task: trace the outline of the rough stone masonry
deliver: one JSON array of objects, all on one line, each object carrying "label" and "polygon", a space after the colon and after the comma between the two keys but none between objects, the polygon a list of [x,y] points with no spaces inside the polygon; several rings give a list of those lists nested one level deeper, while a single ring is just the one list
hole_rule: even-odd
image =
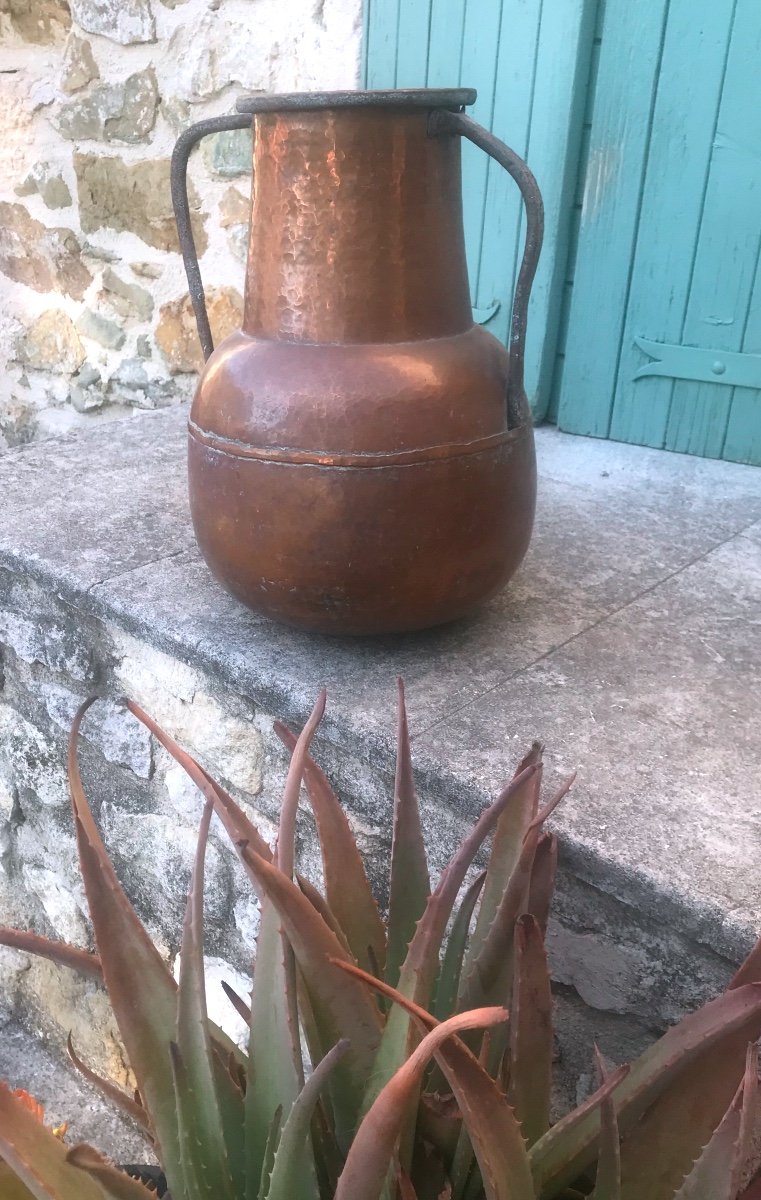
[{"label": "rough stone masonry", "polygon": [[[362,0],[44,0],[0,0],[0,449],[187,399],[201,361],[177,243],[169,192],[169,157],[178,133],[198,119],[233,111],[239,93],[352,87],[357,83],[361,29]],[[196,238],[216,338],[238,326],[241,311],[250,181],[250,134],[238,131],[212,136],[194,154],[189,171]]]}]

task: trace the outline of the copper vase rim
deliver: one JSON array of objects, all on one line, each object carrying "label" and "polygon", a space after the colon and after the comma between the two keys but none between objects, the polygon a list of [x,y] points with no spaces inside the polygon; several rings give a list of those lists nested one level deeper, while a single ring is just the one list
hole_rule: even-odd
[{"label": "copper vase rim", "polygon": [[275,94],[259,93],[239,98],[236,104],[237,112],[245,114],[251,114],[286,111],[308,111],[339,108],[348,108],[445,109],[459,111],[475,102],[477,95],[476,89],[470,88],[441,89],[437,88],[417,88],[413,89],[375,90],[358,89],[349,91],[299,92]]}]

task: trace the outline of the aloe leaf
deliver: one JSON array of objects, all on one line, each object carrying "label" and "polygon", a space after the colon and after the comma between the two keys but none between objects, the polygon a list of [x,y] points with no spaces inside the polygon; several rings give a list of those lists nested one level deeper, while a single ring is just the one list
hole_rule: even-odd
[{"label": "aloe leaf", "polygon": [[536,849],[529,887],[527,911],[535,917],[544,936],[547,930],[549,915],[554,892],[558,858],[558,848],[556,835],[546,832],[540,839]]},{"label": "aloe leaf", "polygon": [[107,1200],[148,1200],[155,1195],[146,1185],[126,1174],[91,1146],[83,1143],[74,1146],[68,1150],[66,1157],[68,1163],[97,1182]]},{"label": "aloe leaf", "polygon": [[492,923],[506,886],[517,864],[528,828],[538,809],[542,772],[542,746],[535,742],[517,768],[514,777],[520,776],[529,766],[537,766],[536,772],[529,776],[513,796],[509,805],[504,809],[495,828],[480,909],[468,951],[466,971],[478,953]]},{"label": "aloe leaf", "polygon": [[226,981],[222,980],[221,983],[222,988],[233,1007],[238,1014],[247,1025],[250,1022],[251,1014],[251,1008],[235,991]]},{"label": "aloe leaf", "polygon": [[530,1147],[549,1130],[552,1078],[553,1032],[552,1023],[552,999],[548,967],[541,929],[533,916],[524,913],[517,921],[515,933],[515,974],[510,1025],[510,1096],[527,1143]]},{"label": "aloe leaf", "polygon": [[[211,1200],[233,1200],[233,1186],[216,1089],[211,1040],[209,1036],[203,958],[203,899],[205,854],[214,803],[209,799],[205,805],[199,829],[197,848],[186,909],[180,955],[179,985],[177,995],[177,1047],[183,1063],[188,1086],[194,1098],[194,1117],[190,1145],[192,1157],[185,1162],[186,1176],[190,1170],[199,1181],[199,1190]],[[243,1179],[236,1180],[238,1195],[242,1193]]]},{"label": "aloe leaf", "polygon": [[[406,1111],[418,1092],[423,1074],[430,1059],[451,1036],[468,1029],[481,1028],[504,1021],[508,1015],[504,1009],[492,1008],[457,1015],[438,1025],[425,1036],[415,1050],[384,1086],[363,1119],[354,1137],[336,1189],[335,1200],[379,1200],[393,1156]],[[519,1193],[515,1193],[513,1200],[523,1200]]]},{"label": "aloe leaf", "polygon": [[350,1046],[347,1039],[333,1047],[315,1068],[292,1108],[284,1125],[271,1172],[267,1200],[307,1200],[311,1197],[318,1198],[317,1178],[311,1139],[311,1121],[322,1089],[336,1064],[346,1053]]},{"label": "aloe leaf", "polygon": [[[400,993],[423,1007],[429,1005],[439,965],[439,954],[449,919],[467,872],[482,844],[493,830],[502,812],[522,786],[539,769],[535,764],[528,767],[511,781],[495,801],[480,817],[443,873],[435,890],[429,898],[425,911],[415,930],[400,976],[398,987]],[[368,1108],[384,1083],[389,1080],[407,1056],[410,1033],[410,1017],[404,1010],[397,1006],[389,1013],[372,1075],[365,1095],[364,1108]]]},{"label": "aloe leaf", "polygon": [[266,862],[249,846],[239,845],[241,860],[254,881],[275,908],[289,943],[292,947],[308,991],[321,1044],[329,1047],[345,1036],[351,1041],[351,1050],[338,1065],[331,1081],[330,1092],[336,1115],[339,1144],[343,1144],[355,1125],[362,1092],[375,1058],[380,1035],[381,1013],[365,988],[341,972],[334,960],[345,961],[349,957],[338,939],[294,883],[273,864]]},{"label": "aloe leaf", "polygon": [[292,753],[282,800],[276,861],[279,869],[292,879],[294,872],[296,818],[306,758],[315,733],[324,714],[327,696],[326,690],[322,689],[306,724],[298,738]]},{"label": "aloe leaf", "polygon": [[[595,1186],[591,1200],[620,1200],[621,1173],[620,1150],[620,1138],[616,1113],[616,1106],[611,1092],[604,1097],[600,1106],[601,1127]],[[597,1069],[601,1086],[605,1083],[608,1076],[602,1057],[595,1047]]]},{"label": "aloe leaf", "polygon": [[272,1168],[281,1133],[283,1112],[282,1107],[278,1106],[273,1114],[266,1141],[259,1187],[256,1193],[257,1200],[265,1200]]},{"label": "aloe leaf", "polygon": [[351,957],[351,950],[346,937],[335,916],[330,909],[325,899],[314,885],[303,876],[297,875],[297,881],[299,888],[312,905],[315,910],[322,918],[326,925],[330,928],[346,951],[347,956]]},{"label": "aloe leaf", "polygon": [[76,713],[69,742],[68,771],[82,875],[108,994],[141,1095],[149,1112],[159,1152],[171,1190],[182,1197],[183,1189],[174,1093],[168,1047],[174,1033],[177,985],[122,889],[94,821],[82,785],[77,758],[77,745],[81,722],[92,701],[85,702]]},{"label": "aloe leaf", "polygon": [[[304,781],[316,823],[322,858],[326,900],[346,938],[356,960],[367,969],[376,971],[384,967],[386,952],[386,933],[349,821],[325,775],[308,754],[304,763]],[[273,728],[280,740],[291,752],[296,746],[296,737],[281,723],[276,721]]]},{"label": "aloe leaf", "polygon": [[[736,1091],[748,1042],[761,1036],[761,985],[752,984],[727,992],[669,1030],[632,1065],[617,1091],[617,1113],[622,1136],[622,1200],[670,1200],[721,1118],[721,1111],[714,1120],[716,1097],[723,1094],[727,1078],[732,1076],[738,1044],[743,1057],[732,1078],[732,1091],[724,1103],[725,1112]],[[600,1113],[592,1112],[570,1125],[559,1122],[530,1150],[538,1195],[547,1200],[557,1196],[594,1160],[599,1140]],[[665,1128],[661,1123],[665,1113],[670,1118]]]},{"label": "aloe leaf", "polygon": [[153,1133],[148,1114],[144,1108],[120,1088],[111,1081],[99,1075],[85,1064],[78,1056],[74,1049],[70,1033],[67,1039],[67,1051],[74,1066],[85,1078],[102,1092],[108,1099],[112,1103],[128,1116],[145,1133],[149,1140],[153,1141]]},{"label": "aloe leaf", "polygon": [[399,974],[417,925],[425,910],[431,891],[428,867],[412,768],[409,733],[403,681],[398,679],[398,708],[397,753],[395,779],[388,923],[388,944],[384,978],[395,986],[398,981]]},{"label": "aloe leaf", "polygon": [[734,1101],[684,1182],[675,1195],[673,1200],[735,1200],[737,1193],[733,1177],[740,1135],[741,1115],[739,1102]]},{"label": "aloe leaf", "polygon": [[12,1170],[9,1165],[0,1160],[0,1197],[4,1200],[35,1200],[35,1196]]},{"label": "aloe leaf", "polygon": [[35,933],[0,926],[0,944],[15,949],[49,959],[58,965],[66,966],[102,983],[103,979],[102,965],[97,955],[64,942],[56,941]]},{"label": "aloe leaf", "polygon": [[467,890],[451,928],[436,989],[434,1012],[439,1019],[445,1019],[454,1011],[471,918],[486,877],[485,871],[479,874]]},{"label": "aloe leaf", "polygon": [[0,1082],[0,1156],[36,1200],[104,1200],[99,1186],[66,1162],[66,1147],[52,1132],[39,1122],[33,1114],[15,1098],[7,1086]]}]

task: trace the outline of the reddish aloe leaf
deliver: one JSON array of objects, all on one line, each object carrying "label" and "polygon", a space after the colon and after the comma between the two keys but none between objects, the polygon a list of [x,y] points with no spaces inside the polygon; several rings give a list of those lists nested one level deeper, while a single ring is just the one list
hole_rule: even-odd
[{"label": "reddish aloe leaf", "polygon": [[260,856],[270,860],[273,855],[268,845],[237,803],[228,794],[199,764],[134,701],[125,700],[126,707],[156,738],[185,771],[202,793],[205,799],[214,801],[216,811],[233,843],[243,839],[250,844]]},{"label": "reddish aloe leaf", "polygon": [[[339,1179],[334,1200],[378,1200],[382,1192],[407,1109],[417,1094],[428,1061],[452,1035],[470,1029],[481,1028],[504,1021],[507,1016],[506,1010],[491,1008],[457,1015],[438,1025],[425,1036],[416,1049],[384,1086],[362,1121],[351,1144],[344,1169]],[[513,1192],[513,1200],[524,1200],[520,1193]]]},{"label": "reddish aloe leaf", "polygon": [[335,1066],[349,1049],[349,1042],[345,1040],[333,1047],[314,1069],[292,1108],[283,1128],[272,1168],[266,1200],[309,1200],[318,1197],[317,1177],[311,1139],[311,1128],[312,1118],[322,1089]]},{"label": "reddish aloe leaf", "polygon": [[759,1113],[759,1049],[757,1043],[752,1043],[747,1047],[745,1072],[743,1080],[740,1135],[733,1172],[733,1194],[739,1190],[743,1174],[747,1169],[754,1146]]},{"label": "reddish aloe leaf", "polygon": [[428,867],[413,776],[408,725],[403,681],[398,678],[398,723],[389,901],[388,928],[388,945],[385,972],[386,980],[395,986],[417,924],[425,910],[431,891]]},{"label": "reddish aloe leaf", "polygon": [[[439,965],[439,956],[448,921],[467,872],[482,844],[493,830],[502,812],[519,789],[539,768],[532,764],[511,781],[496,800],[480,817],[445,870],[428,903],[410,944],[400,977],[399,992],[424,1007],[429,1004]],[[375,1067],[365,1099],[365,1108],[369,1106],[384,1082],[388,1080],[407,1056],[410,1033],[410,1017],[398,1006],[389,1013]]]},{"label": "reddish aloe leaf", "polygon": [[0,1156],[37,1200],[103,1200],[101,1190],[95,1182],[85,1177],[66,1161],[66,1149],[62,1142],[33,1115],[12,1093],[8,1087],[0,1082]]},{"label": "reddish aloe leaf", "polygon": [[86,1144],[79,1144],[71,1148],[67,1154],[67,1162],[97,1182],[107,1200],[147,1200],[156,1195],[146,1185],[126,1174],[92,1147]]},{"label": "reddish aloe leaf", "polygon": [[298,874],[296,878],[299,888],[322,918],[326,925],[330,928],[346,951],[348,957],[351,957],[351,950],[345,935],[336,918],[330,909],[325,899],[316,887],[304,877]]},{"label": "reddish aloe leaf", "polygon": [[527,909],[536,919],[544,936],[547,930],[549,914],[554,893],[558,856],[557,838],[554,834],[546,833],[541,837],[537,846],[530,882]]},{"label": "reddish aloe leaf", "polygon": [[308,720],[297,740],[292,753],[281,806],[278,843],[276,857],[277,865],[290,879],[294,875],[296,818],[306,758],[315,733],[324,714],[327,696],[327,691],[323,688]]},{"label": "reddish aloe leaf", "polygon": [[77,743],[82,720],[92,701],[87,701],[76,714],[69,743],[68,770],[81,870],[107,989],[128,1056],[151,1119],[161,1157],[171,1189],[182,1195],[183,1180],[181,1172],[175,1103],[168,1049],[175,1025],[176,986],[174,980],[123,891],[96,826],[84,793],[77,760]]},{"label": "reddish aloe leaf", "polygon": [[338,1127],[339,1145],[349,1136],[356,1120],[361,1094],[374,1062],[380,1035],[380,1012],[364,986],[346,978],[332,960],[348,960],[346,952],[336,936],[293,882],[272,864],[267,862],[248,846],[241,845],[239,851],[242,861],[257,885],[276,908],[281,925],[294,952],[308,991],[320,1040],[323,1046],[333,1045],[345,1035],[350,1040],[351,1050],[336,1068],[330,1087]]},{"label": "reddish aloe leaf", "polygon": [[57,964],[69,967],[102,983],[103,977],[101,962],[97,955],[63,942],[56,941],[37,934],[0,926],[0,944],[25,952],[49,959]]},{"label": "reddish aloe leaf", "polygon": [[531,1146],[549,1130],[552,1075],[553,1036],[552,1019],[552,999],[547,961],[541,930],[535,918],[527,913],[518,919],[515,934],[515,974],[510,1026],[511,1043],[510,1058],[511,1101],[514,1105],[527,1144]]},{"label": "reddish aloe leaf", "polygon": [[757,1177],[741,1195],[737,1200],[761,1200],[761,1176]]},{"label": "reddish aloe leaf", "polygon": [[221,985],[227,997],[238,1014],[247,1025],[250,1022],[251,1012],[250,1006],[242,999],[226,981],[222,980]]},{"label": "reddish aloe leaf", "polygon": [[[607,1093],[600,1106],[601,1127],[595,1186],[592,1200],[620,1200],[621,1165],[620,1160],[620,1141],[615,1102],[611,1093]],[[595,1046],[596,1063],[600,1084],[604,1085],[608,1077],[604,1062],[599,1052]]]},{"label": "reddish aloe leaf", "polygon": [[70,1033],[67,1040],[67,1051],[74,1066],[85,1078],[95,1086],[116,1106],[138,1125],[143,1132],[152,1140],[153,1134],[148,1114],[144,1108],[120,1088],[111,1081],[99,1075],[91,1069],[79,1058],[74,1050]]},{"label": "reddish aloe leaf", "polygon": [[508,881],[518,862],[526,833],[531,822],[537,813],[542,775],[541,745],[535,742],[516,769],[515,776],[520,776],[529,766],[537,766],[536,770],[517,791],[501,815],[495,829],[481,905],[466,959],[466,972],[479,951],[492,923]]},{"label": "reddish aloe leaf", "polygon": [[[635,1062],[617,1092],[617,1113],[622,1136],[622,1200],[670,1200],[723,1115],[714,1116],[715,1106],[733,1072],[737,1045],[742,1045],[742,1059],[732,1082],[732,1090],[724,1104],[724,1112],[733,1098],[740,1077],[747,1044],[761,1035],[761,985],[750,985],[725,993],[673,1027]],[[555,1125],[532,1149],[531,1154],[538,1194],[546,1200],[556,1197],[595,1159],[600,1127],[599,1114],[593,1112],[571,1126]]]},{"label": "reddish aloe leaf", "polygon": [[191,1173],[198,1180],[201,1191],[220,1200],[233,1200],[234,1189],[240,1196],[243,1188],[243,1177],[233,1183],[216,1089],[211,1040],[209,1035],[203,960],[203,898],[205,854],[214,802],[208,799],[203,811],[185,916],[180,954],[180,969],[177,999],[177,1047],[183,1062],[188,1086],[194,1099],[192,1136],[187,1140],[191,1152],[183,1157],[186,1181]]},{"label": "reddish aloe leaf", "polygon": [[454,1012],[471,918],[486,877],[486,872],[481,872],[469,887],[462,901],[448,937],[440,975],[436,988],[435,1013],[439,1019],[444,1019]]},{"label": "reddish aloe leaf", "polygon": [[[326,900],[345,936],[356,960],[368,969],[382,968],[385,961],[386,947],[386,933],[348,819],[325,775],[308,755],[304,765],[304,782],[316,822],[322,857]],[[281,722],[275,722],[274,731],[287,748],[293,751],[297,739]]]}]

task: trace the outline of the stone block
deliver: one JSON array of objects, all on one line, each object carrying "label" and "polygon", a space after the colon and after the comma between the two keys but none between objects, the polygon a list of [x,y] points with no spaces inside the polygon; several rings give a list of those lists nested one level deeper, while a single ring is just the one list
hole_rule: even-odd
[{"label": "stone block", "polygon": [[46,162],[36,164],[23,183],[14,189],[17,196],[26,196],[38,193],[47,207],[54,209],[69,207],[73,201],[69,189],[58,168],[53,164]]},{"label": "stone block", "polygon": [[85,309],[79,316],[76,323],[77,330],[84,336],[96,342],[105,348],[118,350],[123,346],[126,336],[118,324],[89,309]]},{"label": "stone block", "polygon": [[[157,343],[165,357],[172,373],[197,372],[203,367],[203,360],[190,297],[186,296],[182,299],[169,302],[161,307],[155,333]],[[206,294],[207,309],[215,345],[241,326],[243,303],[241,295],[233,287],[209,288]]]},{"label": "stone block", "polygon": [[0,201],[0,273],[39,292],[60,292],[80,301],[93,278],[82,260],[80,243],[72,230],[64,228],[49,228],[31,216],[24,205]]},{"label": "stone block", "polygon": [[62,42],[71,24],[71,17],[68,3],[64,0],[0,0],[0,12],[9,15],[13,30],[25,41],[41,45],[48,45]]},{"label": "stone block", "polygon": [[133,316],[143,321],[149,320],[153,314],[154,303],[152,295],[144,288],[139,285],[125,281],[111,269],[107,268],[103,274],[102,281],[103,287],[109,295],[109,300],[121,315],[125,317]]},{"label": "stone block", "polygon": [[30,327],[21,347],[21,360],[34,369],[71,375],[75,373],[85,360],[85,352],[73,322],[63,310],[51,309],[41,314]]},{"label": "stone block", "polygon": [[250,200],[236,186],[229,186],[225,192],[220,202],[218,215],[220,225],[224,228],[241,224],[246,225],[250,219]]},{"label": "stone block", "polygon": [[155,23],[150,0],[70,0],[72,17],[82,29],[90,33],[98,34],[123,45],[156,41]]},{"label": "stone block", "polygon": [[[75,153],[74,164],[77,177],[81,221],[83,232],[90,234],[104,227],[134,233],[149,245],[161,250],[178,250],[179,246],[172,207],[169,181],[170,159],[155,159],[130,164],[115,156]],[[203,254],[207,245],[204,218],[199,211],[199,201],[191,185],[189,190],[194,234],[199,255]]]},{"label": "stone block", "polygon": [[105,394],[101,382],[100,370],[86,363],[75,379],[69,394],[69,399],[74,408],[79,412],[83,413],[101,408],[105,401]]},{"label": "stone block", "polygon": [[[232,178],[251,173],[252,163],[252,132],[246,129],[217,132],[203,141],[203,152],[208,168],[216,175],[226,178]],[[247,214],[244,219],[249,219]]]},{"label": "stone block", "polygon": [[60,135],[71,141],[91,140],[116,141],[135,143],[147,140],[155,124],[159,99],[157,80],[154,69],[150,67],[129,76],[124,83],[102,85],[62,106],[58,112],[55,123]]},{"label": "stone block", "polygon": [[60,80],[61,89],[66,95],[71,95],[79,91],[92,81],[99,77],[99,69],[94,57],[91,45],[89,41],[72,32],[67,40],[64,51]]}]

